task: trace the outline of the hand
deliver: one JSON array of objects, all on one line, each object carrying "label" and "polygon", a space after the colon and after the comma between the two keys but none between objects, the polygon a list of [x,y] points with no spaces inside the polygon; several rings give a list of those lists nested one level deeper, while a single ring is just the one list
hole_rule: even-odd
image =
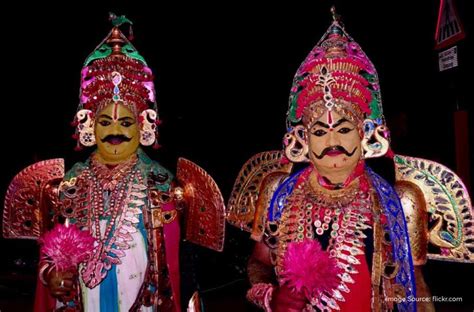
[{"label": "hand", "polygon": [[76,279],[76,272],[59,272],[53,269],[46,277],[47,284],[53,297],[60,298],[64,296],[69,295],[73,288],[75,277]]},{"label": "hand", "polygon": [[271,303],[272,312],[301,312],[306,306],[309,302],[303,294],[292,290],[285,284],[275,288],[273,292]]}]

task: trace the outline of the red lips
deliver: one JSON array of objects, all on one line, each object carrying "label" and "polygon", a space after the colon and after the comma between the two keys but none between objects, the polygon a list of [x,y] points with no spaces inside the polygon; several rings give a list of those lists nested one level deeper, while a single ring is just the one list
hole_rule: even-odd
[{"label": "red lips", "polygon": [[332,157],[339,156],[337,155],[344,154],[342,151],[337,150],[331,150],[327,152],[326,155]]},{"label": "red lips", "polygon": [[122,143],[123,141],[124,143],[124,140],[120,138],[111,138],[107,140],[107,142],[113,145],[118,145]]}]

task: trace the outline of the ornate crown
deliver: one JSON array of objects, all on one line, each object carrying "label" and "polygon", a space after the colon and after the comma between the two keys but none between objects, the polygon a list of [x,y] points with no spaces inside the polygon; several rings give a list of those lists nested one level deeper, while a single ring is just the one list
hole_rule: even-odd
[{"label": "ornate crown", "polygon": [[287,115],[288,127],[302,122],[306,125],[310,125],[327,110],[334,110],[358,126],[366,118],[377,120],[379,125],[383,123],[382,107],[378,76],[375,68],[361,48],[348,34],[333,9],[333,22],[326,32],[300,66],[294,78],[290,96],[289,109]]}]

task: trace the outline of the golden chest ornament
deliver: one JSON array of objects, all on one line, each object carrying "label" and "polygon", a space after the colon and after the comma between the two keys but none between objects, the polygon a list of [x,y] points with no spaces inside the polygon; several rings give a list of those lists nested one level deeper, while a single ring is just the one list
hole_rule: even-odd
[{"label": "golden chest ornament", "polygon": [[372,198],[364,176],[353,181],[348,187],[338,190],[328,190],[324,188],[310,175],[296,186],[289,198],[285,209],[278,226],[278,237],[274,257],[274,261],[276,265],[276,273],[281,272],[283,260],[289,243],[315,239],[327,242],[322,244],[331,257],[336,258],[337,266],[342,270],[339,275],[340,282],[337,288],[329,292],[325,292],[318,298],[312,298],[310,305],[327,310],[339,310],[338,301],[344,301],[344,293],[350,293],[350,284],[354,283],[353,275],[358,273],[358,267],[361,263],[360,256],[364,256],[365,245],[363,240],[367,237],[363,230],[372,229],[374,217],[372,213]]}]

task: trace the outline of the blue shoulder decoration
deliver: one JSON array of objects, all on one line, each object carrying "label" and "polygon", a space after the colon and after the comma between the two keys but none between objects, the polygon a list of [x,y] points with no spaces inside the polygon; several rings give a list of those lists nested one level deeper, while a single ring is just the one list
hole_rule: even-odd
[{"label": "blue shoulder decoration", "polygon": [[366,167],[371,182],[377,193],[382,206],[382,210],[387,219],[389,228],[391,229],[390,233],[394,260],[399,264],[399,269],[395,278],[396,282],[404,287],[406,296],[406,300],[402,301],[397,305],[400,312],[407,311],[416,311],[416,289],[413,264],[412,259],[408,232],[404,214],[399,198],[394,188],[386,181],[374,172],[368,167]]},{"label": "blue shoulder decoration", "polygon": [[272,222],[274,221],[278,221],[280,218],[286,203],[287,198],[292,192],[297,180],[304,169],[293,174],[289,177],[278,187],[273,196],[270,205],[268,212],[268,221]]}]

